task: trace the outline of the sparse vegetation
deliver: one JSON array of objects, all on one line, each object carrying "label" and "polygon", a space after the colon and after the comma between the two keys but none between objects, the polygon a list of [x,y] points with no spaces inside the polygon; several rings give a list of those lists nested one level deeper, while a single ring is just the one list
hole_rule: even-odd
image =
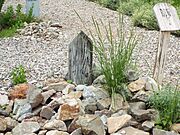
[{"label": "sparse vegetation", "polygon": [[164,87],[158,91],[155,91],[153,95],[150,97],[149,102],[150,106],[156,109],[159,113],[159,117],[157,118],[156,125],[159,128],[167,130],[170,130],[172,124],[180,122],[180,97],[180,91],[177,86],[176,88],[171,86],[166,86]]},{"label": "sparse vegetation", "polygon": [[[144,27],[151,30],[157,30],[159,29],[153,10],[153,6],[158,3],[162,2],[166,2],[171,4],[176,8],[179,15],[180,15],[180,2],[177,0],[95,0],[99,3],[106,7],[111,9],[116,10],[120,9],[120,11],[124,14],[132,17],[132,19],[134,26],[137,26]],[[180,32],[178,31],[172,33],[176,35],[176,36],[180,36]]]},{"label": "sparse vegetation", "polygon": [[12,6],[9,6],[5,12],[1,12],[0,15],[1,16],[0,19],[0,29],[1,29],[0,33],[0,37],[6,37],[13,36],[16,32],[16,30],[22,27],[23,27],[24,23],[24,22],[29,23],[33,22],[34,20],[35,22],[35,18],[34,18],[32,13],[33,11],[33,6],[27,15],[25,14],[21,11],[22,9],[22,5],[18,4],[16,8],[16,10],[14,10]]},{"label": "sparse vegetation", "polygon": [[11,73],[12,81],[14,85],[15,85],[27,82],[26,75],[25,74],[25,70],[23,66],[21,65],[19,66],[14,68]]}]

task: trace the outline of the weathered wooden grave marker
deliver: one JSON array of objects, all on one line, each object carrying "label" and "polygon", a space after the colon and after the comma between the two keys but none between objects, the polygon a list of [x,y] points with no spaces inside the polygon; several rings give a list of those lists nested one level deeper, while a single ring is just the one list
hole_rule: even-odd
[{"label": "weathered wooden grave marker", "polygon": [[180,21],[175,8],[169,4],[165,3],[159,3],[155,5],[153,9],[155,13],[156,19],[157,17],[158,24],[160,28],[160,35],[158,47],[156,59],[154,70],[154,79],[160,84],[162,83],[163,77],[163,72],[166,59],[166,54],[168,47],[168,46],[170,39],[170,33],[173,31],[180,30]]},{"label": "weathered wooden grave marker", "polygon": [[92,42],[88,36],[82,31],[81,31],[75,39],[70,43],[69,48],[69,61],[68,70],[67,79],[71,80],[77,84],[91,84],[92,82],[92,70],[93,52],[93,46]]}]

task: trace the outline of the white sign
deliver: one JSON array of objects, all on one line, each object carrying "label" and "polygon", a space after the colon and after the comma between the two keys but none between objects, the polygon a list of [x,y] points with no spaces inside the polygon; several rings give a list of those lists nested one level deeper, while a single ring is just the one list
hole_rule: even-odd
[{"label": "white sign", "polygon": [[180,21],[175,8],[169,4],[165,3],[159,3],[155,5],[153,9],[154,9],[155,15],[156,17],[161,31],[173,31],[180,30]]}]

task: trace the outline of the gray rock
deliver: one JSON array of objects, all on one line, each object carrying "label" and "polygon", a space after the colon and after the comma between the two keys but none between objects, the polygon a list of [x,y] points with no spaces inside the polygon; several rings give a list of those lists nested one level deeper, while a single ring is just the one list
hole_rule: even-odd
[{"label": "gray rock", "polygon": [[138,109],[145,110],[146,108],[146,106],[144,102],[132,102],[134,103],[129,103],[130,106],[132,110],[133,109],[140,110]]},{"label": "gray rock", "polygon": [[108,109],[111,103],[111,99],[110,98],[106,98],[104,99],[98,100],[97,103],[97,107],[99,110]]},{"label": "gray rock", "polygon": [[49,131],[45,134],[48,135],[69,135],[69,133],[61,131],[56,130],[53,130]]},{"label": "gray rock", "polygon": [[133,117],[134,118],[139,122],[141,122],[147,120],[152,120],[156,114],[156,111],[152,109],[144,110],[139,110],[141,109],[138,110],[134,109],[130,109],[130,113]]},{"label": "gray rock", "polygon": [[47,132],[47,130],[43,130],[39,131],[38,135],[45,135]]},{"label": "gray rock", "polygon": [[86,100],[86,98],[95,97],[96,96],[92,89],[96,89],[92,86],[88,86],[84,88],[83,91],[83,96]]},{"label": "gray rock", "polygon": [[77,85],[75,88],[76,91],[83,91],[84,89],[85,88],[88,86],[84,85]]},{"label": "gray rock", "polygon": [[13,113],[14,115],[15,113],[15,118],[17,119],[23,115],[27,113],[31,113],[32,112],[32,108],[30,104],[29,102],[28,104],[28,100],[24,99],[16,99],[14,104]]},{"label": "gray rock", "polygon": [[0,132],[2,132],[6,131],[7,127],[7,121],[5,119],[0,117]]},{"label": "gray rock", "polygon": [[105,76],[103,75],[98,76],[93,82],[93,85],[98,84],[106,84]]},{"label": "gray rock", "polygon": [[43,128],[49,130],[56,130],[63,131],[67,131],[67,128],[64,122],[63,121],[54,119],[54,120],[49,121],[45,124]]},{"label": "gray rock", "polygon": [[131,70],[127,70],[125,74],[125,75],[129,82],[130,81],[134,81],[138,79],[139,77],[138,73],[134,70],[130,69]]},{"label": "gray rock", "polygon": [[5,94],[0,93],[0,106],[3,106],[8,104],[9,102],[8,96]]},{"label": "gray rock", "polygon": [[49,120],[50,118],[51,120],[51,117],[55,114],[53,110],[52,108],[51,110],[51,108],[47,106],[43,106],[40,113],[40,116]]},{"label": "gray rock", "polygon": [[79,116],[78,121],[77,119],[76,124],[80,127],[81,127],[83,135],[84,134],[87,134],[85,135],[92,133],[90,134],[105,135],[104,125],[100,118],[100,117],[92,115],[85,114],[87,115],[83,116]]},{"label": "gray rock", "polygon": [[152,121],[146,121],[142,123],[143,130],[146,131],[150,131],[155,125],[156,124]]},{"label": "gray rock", "polygon": [[48,99],[55,93],[56,93],[56,91],[52,89],[53,90],[49,90],[45,92],[43,92],[41,93],[43,97],[43,101],[42,104],[45,104]]},{"label": "gray rock", "polygon": [[39,89],[32,85],[29,85],[29,89],[28,89],[26,98],[31,105],[33,109],[34,108],[36,107],[43,102],[43,97],[41,93],[41,89]]},{"label": "gray rock", "polygon": [[75,130],[69,135],[83,135],[81,129],[82,128],[79,128]]},{"label": "gray rock", "polygon": [[29,134],[37,132],[40,128],[40,125],[36,122],[21,122],[23,123],[19,123],[14,129],[13,127],[12,134],[13,135],[20,135]]},{"label": "gray rock", "polygon": [[24,114],[18,118],[18,121],[23,121],[23,120],[31,117],[35,115],[32,113],[26,113]]},{"label": "gray rock", "polygon": [[5,119],[7,124],[7,129],[12,130],[18,123],[18,122],[10,117],[6,117]]},{"label": "gray rock", "polygon": [[96,99],[89,97],[89,98],[84,99],[86,100],[82,100],[82,105],[84,106],[85,110],[86,113],[89,114],[93,114],[97,109],[97,103]]},{"label": "gray rock", "polygon": [[145,86],[145,90],[155,91],[159,90],[159,87],[157,83],[154,79],[150,77],[146,77],[145,79],[146,81]]},{"label": "gray rock", "polygon": [[150,92],[146,92],[142,90],[138,91],[132,98],[133,101],[140,101],[147,102],[150,96]]},{"label": "gray rock", "polygon": [[46,87],[42,89],[47,91],[48,90],[52,90],[53,89],[58,92],[60,92],[69,84],[65,81],[63,81],[56,83],[52,83],[47,86],[48,87]]},{"label": "gray rock", "polygon": [[153,131],[153,135],[179,135],[179,134],[174,132],[166,131],[160,129],[154,128]]},{"label": "gray rock", "polygon": [[145,132],[141,130],[134,128],[130,126],[131,127],[126,127],[117,132],[118,133],[120,133],[122,135],[151,135],[147,132]]}]

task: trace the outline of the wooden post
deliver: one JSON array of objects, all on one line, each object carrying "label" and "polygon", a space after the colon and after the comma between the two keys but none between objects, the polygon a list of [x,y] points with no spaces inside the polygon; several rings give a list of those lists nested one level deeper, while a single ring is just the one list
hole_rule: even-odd
[{"label": "wooden post", "polygon": [[75,39],[70,43],[69,48],[69,62],[68,73],[67,77],[70,81],[71,80],[77,84],[92,84],[92,70],[93,52],[93,46],[92,41],[88,37],[82,30]]},{"label": "wooden post", "polygon": [[172,6],[166,3],[159,3],[155,5],[153,9],[154,9],[155,14],[160,28],[160,35],[158,47],[156,58],[156,59],[153,76],[154,76],[154,79],[160,84],[162,84],[163,79],[163,75],[164,67],[166,60],[166,55],[168,47],[168,46],[170,39],[170,32],[173,31],[180,30],[180,22],[175,8]]}]

